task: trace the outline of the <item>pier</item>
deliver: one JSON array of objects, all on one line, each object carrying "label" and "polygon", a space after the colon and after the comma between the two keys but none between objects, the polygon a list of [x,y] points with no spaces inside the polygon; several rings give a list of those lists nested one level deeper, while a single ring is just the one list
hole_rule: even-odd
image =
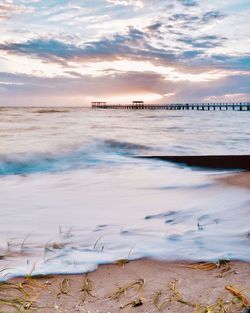
[{"label": "pier", "polygon": [[133,101],[132,104],[108,104],[105,102],[92,102],[92,109],[109,109],[116,110],[114,109],[133,110],[192,110],[211,111],[215,111],[217,110],[222,111],[226,111],[230,110],[233,111],[250,111],[250,102],[218,103],[185,103],[163,104],[146,104],[142,101]]}]

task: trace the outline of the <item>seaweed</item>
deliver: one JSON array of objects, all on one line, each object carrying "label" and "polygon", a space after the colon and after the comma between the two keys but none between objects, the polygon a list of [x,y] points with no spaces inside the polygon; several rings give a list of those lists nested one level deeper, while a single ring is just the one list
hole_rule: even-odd
[{"label": "seaweed", "polygon": [[87,297],[97,298],[92,294],[93,286],[93,284],[91,280],[87,277],[86,276],[82,284],[81,288],[81,292],[83,292],[83,294],[81,300],[84,303],[86,301]]},{"label": "seaweed", "polygon": [[135,290],[136,295],[142,288],[143,288],[145,284],[145,280],[140,278],[140,279],[137,280],[123,287],[118,287],[109,297],[110,299],[115,300],[121,298],[119,297],[125,294],[126,295],[128,291],[128,290],[132,289]]},{"label": "seaweed", "polygon": [[57,293],[57,297],[60,297],[60,295],[68,295],[69,293],[69,280],[68,278],[64,278],[59,284],[59,292]]},{"label": "seaweed", "polygon": [[249,300],[246,296],[246,295],[242,293],[242,290],[240,290],[233,286],[229,285],[224,288],[227,290],[236,297],[240,300],[245,308],[250,308],[250,304]]},{"label": "seaweed", "polygon": [[122,310],[128,308],[128,309],[141,306],[144,304],[145,300],[146,299],[140,298],[137,299],[132,301],[131,301],[126,304],[120,306],[120,310],[121,308]]}]

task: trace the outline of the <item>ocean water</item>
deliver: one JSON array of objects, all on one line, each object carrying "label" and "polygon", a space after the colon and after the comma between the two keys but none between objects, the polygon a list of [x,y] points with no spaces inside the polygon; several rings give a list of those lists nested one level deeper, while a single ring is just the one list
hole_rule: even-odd
[{"label": "ocean water", "polygon": [[126,258],[150,257],[167,260],[216,260],[220,258],[240,259],[250,261],[250,194],[247,189],[225,186],[216,179],[229,173],[225,171],[213,171],[194,169],[156,160],[138,159],[137,155],[232,154],[249,154],[250,144],[249,112],[150,111],[94,110],[86,108],[63,108],[59,109],[39,108],[1,108],[0,113],[0,271],[3,279],[12,275],[60,273],[78,273],[93,270],[100,264]]}]

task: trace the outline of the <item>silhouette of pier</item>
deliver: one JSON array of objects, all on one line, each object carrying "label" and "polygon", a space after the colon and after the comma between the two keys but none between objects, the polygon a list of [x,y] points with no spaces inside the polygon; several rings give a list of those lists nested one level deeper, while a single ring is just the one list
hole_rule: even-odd
[{"label": "silhouette of pier", "polygon": [[230,110],[235,111],[250,111],[250,102],[240,102],[206,103],[185,103],[163,104],[146,104],[142,101],[133,101],[132,104],[108,104],[105,102],[92,102],[92,109],[109,109],[116,110],[114,109],[133,110],[194,110],[209,111],[213,111],[217,110],[222,111],[222,110],[226,111]]}]

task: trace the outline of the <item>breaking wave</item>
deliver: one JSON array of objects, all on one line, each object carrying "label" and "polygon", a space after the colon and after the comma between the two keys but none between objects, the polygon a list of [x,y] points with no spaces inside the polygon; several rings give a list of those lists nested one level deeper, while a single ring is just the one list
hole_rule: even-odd
[{"label": "breaking wave", "polygon": [[119,163],[125,157],[136,155],[134,154],[150,149],[146,146],[132,143],[113,140],[99,140],[92,143],[84,145],[85,146],[69,151],[62,151],[62,153],[25,154],[18,154],[13,156],[5,155],[0,156],[0,176],[7,175],[25,175],[34,173],[49,172],[55,172],[75,170],[88,167],[95,166],[101,164],[112,164]]}]

